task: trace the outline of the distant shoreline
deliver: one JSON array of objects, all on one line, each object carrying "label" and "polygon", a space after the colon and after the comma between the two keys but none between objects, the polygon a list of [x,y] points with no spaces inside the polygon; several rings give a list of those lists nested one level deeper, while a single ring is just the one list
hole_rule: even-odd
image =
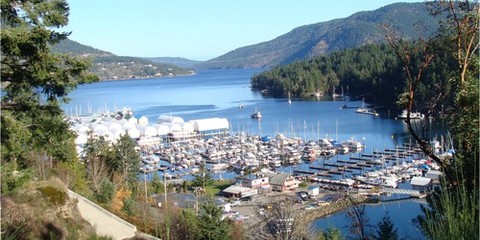
[{"label": "distant shoreline", "polygon": [[147,77],[131,78],[127,78],[109,79],[102,79],[98,82],[107,82],[118,81],[135,80],[156,79],[154,78],[173,78],[177,77],[190,76],[197,75],[197,72],[195,72],[191,74],[178,74],[170,76],[151,77]]}]

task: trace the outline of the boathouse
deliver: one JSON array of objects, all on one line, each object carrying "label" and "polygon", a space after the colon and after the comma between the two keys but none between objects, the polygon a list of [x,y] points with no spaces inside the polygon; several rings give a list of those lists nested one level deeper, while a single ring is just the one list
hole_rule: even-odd
[{"label": "boathouse", "polygon": [[424,193],[425,192],[429,192],[431,189],[433,184],[433,180],[431,178],[421,177],[413,177],[410,182],[412,189],[417,190]]},{"label": "boathouse", "polygon": [[272,190],[281,192],[289,190],[294,190],[298,187],[299,183],[292,175],[288,174],[282,174],[284,173],[280,174],[275,174],[269,175],[269,180]]},{"label": "boathouse", "polygon": [[441,177],[443,173],[441,171],[435,170],[430,170],[432,169],[428,170],[425,174],[426,179],[427,178],[431,178],[432,179],[434,184],[439,184],[440,182],[440,177]]}]

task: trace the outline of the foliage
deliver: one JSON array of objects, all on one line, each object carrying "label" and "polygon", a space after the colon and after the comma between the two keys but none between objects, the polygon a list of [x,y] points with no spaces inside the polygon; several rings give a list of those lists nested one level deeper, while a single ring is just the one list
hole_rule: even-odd
[{"label": "foliage", "polygon": [[1,194],[3,195],[7,195],[23,186],[28,182],[32,180],[33,176],[31,169],[23,169],[18,171],[14,170],[15,168],[12,163],[5,163],[7,164],[2,164],[1,169],[1,177],[2,175],[1,184]]},{"label": "foliage", "polygon": [[[433,13],[435,14],[446,13],[447,17],[443,22],[443,27],[439,36],[424,45],[423,52],[424,59],[417,61],[410,61],[412,54],[410,50],[401,46],[398,40],[390,43],[403,63],[403,67],[407,75],[408,89],[408,102],[407,109],[411,111],[411,103],[423,99],[418,99],[417,94],[421,89],[415,85],[424,83],[423,76],[424,70],[430,70],[439,77],[449,78],[450,88],[436,92],[436,88],[429,89],[433,95],[437,95],[437,99],[450,99],[446,114],[449,119],[448,127],[452,132],[455,153],[449,158],[435,155],[430,148],[425,147],[427,140],[420,138],[415,129],[411,128],[409,123],[409,130],[421,146],[423,151],[427,154],[441,166],[444,173],[441,186],[436,188],[428,197],[428,207],[421,207],[424,215],[418,217],[420,225],[427,236],[433,239],[479,239],[479,233],[479,192],[478,188],[479,176],[479,131],[478,126],[480,113],[478,104],[479,92],[479,41],[478,36],[480,7],[477,1],[437,1]],[[441,66],[450,66],[440,71],[429,61],[433,57],[448,59]],[[433,106],[439,102],[432,101]],[[440,52],[436,46],[444,50]]]},{"label": "foliage", "polygon": [[478,201],[479,197],[478,190],[474,191],[468,190],[464,184],[456,188],[449,187],[446,181],[442,181],[441,188],[437,187],[434,192],[427,197],[428,207],[422,206],[422,211],[424,215],[418,216],[417,220],[426,236],[428,236],[432,239],[452,239],[452,237],[459,239],[479,239],[479,205]]},{"label": "foliage", "polygon": [[196,240],[200,233],[199,224],[199,218],[198,220],[196,213],[192,210],[194,209],[182,209],[179,213],[178,219],[177,221],[179,224],[174,225],[174,232],[172,235],[178,236],[178,239],[192,240]]},{"label": "foliage", "polygon": [[179,75],[192,74],[190,70],[182,68],[172,64],[159,63],[142,58],[132,57],[117,56],[111,53],[96,49],[76,42],[69,39],[66,39],[51,47],[53,52],[78,56],[82,58],[91,60],[94,64],[88,70],[97,75],[101,80],[128,79],[137,78],[173,76]]},{"label": "foliage", "polygon": [[120,188],[117,188],[112,199],[112,201],[110,205],[110,209],[114,212],[119,212],[124,209],[125,205],[124,205],[126,200],[131,198],[132,192],[128,189],[122,187],[118,187]]},{"label": "foliage", "polygon": [[366,214],[366,212],[365,208],[366,208],[365,204],[361,204],[358,202],[353,198],[349,196],[348,195],[348,200],[349,200],[352,206],[347,212],[347,215],[350,219],[349,225],[351,233],[356,235],[359,239],[363,240],[364,239],[368,239],[368,228],[370,228],[369,220]]},{"label": "foliage", "polygon": [[45,198],[51,203],[55,205],[61,205],[65,204],[67,197],[68,199],[67,193],[57,188],[50,185],[45,186],[39,187],[36,189],[39,190],[42,194],[44,198]]},{"label": "foliage", "polygon": [[202,203],[198,217],[199,234],[196,238],[200,240],[215,239],[229,239],[230,225],[225,221],[221,220],[221,214],[223,213],[222,209],[217,206],[212,200],[209,200],[203,203]]},{"label": "foliage", "polygon": [[101,182],[100,189],[96,192],[95,193],[95,199],[100,203],[105,204],[109,204],[112,200],[114,196],[115,192],[115,185],[107,178],[106,178]]},{"label": "foliage", "polygon": [[284,201],[278,202],[270,209],[266,210],[263,214],[259,214],[259,216],[262,221],[264,228],[254,234],[253,238],[258,239],[282,239],[286,240],[307,239],[311,239],[314,234],[309,227],[311,225],[306,222],[298,210],[294,206],[293,202],[289,201]]},{"label": "foliage", "polygon": [[91,188],[94,192],[100,191],[100,186],[102,181],[110,176],[111,170],[107,163],[109,162],[112,154],[111,153],[109,145],[102,136],[98,138],[94,136],[90,132],[87,142],[84,147],[84,153],[85,155],[83,159],[84,160],[87,173],[87,180],[89,181]]},{"label": "foliage", "polygon": [[394,228],[394,224],[392,222],[388,213],[387,211],[386,215],[377,223],[378,230],[377,228],[377,233],[374,237],[374,239],[381,240],[397,240],[398,238],[398,233],[396,228]]},{"label": "foliage", "polygon": [[268,71],[253,76],[251,82],[253,90],[267,90],[268,94],[275,97],[308,97],[315,94],[333,94],[333,92],[339,93],[343,89],[345,94],[352,96],[361,95],[372,96],[373,100],[379,102],[388,106],[392,106],[397,96],[403,88],[402,70],[393,52],[385,44],[377,45],[372,44],[357,48],[336,52],[307,61],[300,61],[288,65],[276,67]]},{"label": "foliage", "polygon": [[56,161],[74,161],[73,134],[69,132],[67,123],[63,121],[60,103],[68,101],[67,94],[79,84],[97,81],[96,77],[85,72],[89,65],[88,61],[81,60],[67,55],[52,54],[49,47],[68,37],[68,33],[58,32],[54,30],[64,26],[68,23],[68,4],[62,0],[50,0],[30,2],[26,1],[6,0],[1,3],[2,30],[1,39],[1,80],[6,85],[1,103],[2,162],[12,162],[17,167],[23,168],[32,166],[31,160],[46,156],[50,163],[51,168]]},{"label": "foliage", "polygon": [[320,239],[327,240],[343,240],[344,238],[340,230],[332,227],[328,227],[327,229],[322,232],[322,237],[321,235]]},{"label": "foliage", "polygon": [[199,172],[196,174],[195,174],[194,178],[191,183],[191,186],[194,187],[200,187],[204,189],[208,186],[211,186],[213,183],[213,179],[210,173],[211,172],[208,172],[206,168],[205,163],[201,163],[199,168]]},{"label": "foliage", "polygon": [[126,184],[132,188],[135,186],[138,181],[137,176],[140,165],[140,156],[134,147],[136,146],[135,141],[128,136],[128,134],[123,134],[117,142],[113,144],[112,149],[111,148],[112,153],[111,157],[107,159],[108,164],[114,172],[120,173]]},{"label": "foliage", "polygon": [[158,174],[153,174],[153,176],[148,184],[149,189],[148,187],[150,193],[152,194],[163,193],[164,191],[164,184],[162,180],[160,178]]}]

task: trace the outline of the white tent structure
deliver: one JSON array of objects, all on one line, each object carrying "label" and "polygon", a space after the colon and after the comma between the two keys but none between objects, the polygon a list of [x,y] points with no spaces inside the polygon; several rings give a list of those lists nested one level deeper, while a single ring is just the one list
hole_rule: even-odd
[{"label": "white tent structure", "polygon": [[182,132],[186,134],[189,134],[194,132],[195,130],[193,124],[190,122],[186,122],[182,124]]},{"label": "white tent structure", "polygon": [[168,125],[164,124],[155,124],[154,126],[157,130],[157,135],[160,136],[164,136],[169,134],[170,132],[170,127]]},{"label": "white tent structure", "polygon": [[108,130],[108,127],[102,123],[97,123],[92,126],[93,130],[93,133],[97,135],[102,135],[99,133],[103,133],[103,132]]},{"label": "white tent structure", "polygon": [[180,125],[184,123],[184,122],[183,118],[174,116],[164,115],[162,115],[158,117],[157,122],[159,124],[167,123],[172,124],[180,124]]},{"label": "white tent structure", "polygon": [[87,134],[90,129],[88,126],[79,124],[80,125],[75,125],[73,128],[75,132],[80,133]]},{"label": "white tent structure", "polygon": [[151,137],[157,136],[157,129],[154,128],[156,127],[150,126],[144,126],[140,125],[139,124],[138,129],[140,133],[140,136]]},{"label": "white tent structure", "polygon": [[200,132],[225,129],[228,130],[229,128],[229,124],[227,119],[225,118],[210,118],[206,119],[199,119],[190,121],[194,127],[194,130]]},{"label": "white tent structure", "polygon": [[138,121],[138,125],[143,126],[147,126],[149,122],[148,118],[145,116],[143,116],[139,118]]},{"label": "white tent structure", "polygon": [[168,123],[165,122],[161,124],[164,125],[168,126],[169,130],[169,133],[177,133],[182,132],[182,125],[178,123]]},{"label": "white tent structure", "polygon": [[106,124],[108,126],[108,130],[112,132],[116,132],[120,130],[123,130],[122,126],[119,123],[115,122],[108,122],[110,123]]},{"label": "white tent structure", "polygon": [[133,128],[136,128],[136,123],[131,121],[128,121],[124,123],[122,127],[125,131],[126,130]]}]

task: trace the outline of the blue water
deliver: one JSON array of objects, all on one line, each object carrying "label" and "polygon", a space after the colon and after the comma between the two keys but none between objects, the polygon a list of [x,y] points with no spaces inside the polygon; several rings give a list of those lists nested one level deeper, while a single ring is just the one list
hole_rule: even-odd
[{"label": "blue water", "polygon": [[[202,118],[220,117],[227,118],[230,122],[232,132],[244,131],[249,133],[263,135],[274,135],[280,133],[290,137],[298,136],[308,139],[323,137],[337,138],[343,140],[354,137],[358,140],[363,140],[369,149],[373,148],[378,149],[394,146],[410,140],[404,122],[383,116],[377,117],[355,113],[354,108],[340,109],[343,104],[353,107],[360,106],[362,102],[356,101],[347,102],[333,101],[301,101],[293,99],[292,104],[288,104],[287,99],[264,98],[260,93],[251,91],[250,86],[250,77],[259,70],[242,70],[215,70],[200,72],[196,75],[172,78],[166,78],[101,82],[93,84],[80,86],[70,94],[72,101],[63,107],[66,113],[70,115],[91,112],[103,112],[129,106],[134,112],[136,117],[147,116],[151,122],[155,122],[158,117],[163,114],[170,114],[182,117],[185,121]],[[256,120],[249,117],[256,109],[261,111],[263,116],[262,120]],[[245,108],[238,108],[241,103]]]},{"label": "blue water", "polygon": [[[418,228],[418,225],[413,220],[418,216],[421,211],[420,208],[420,204],[425,204],[425,201],[418,201],[410,200],[408,201],[403,201],[382,203],[373,205],[366,205],[367,226],[368,224],[370,226],[366,228],[368,234],[376,234],[377,229],[377,225],[386,214],[387,212],[396,229],[400,239],[426,239],[422,233]],[[347,215],[347,210],[324,218],[315,220],[312,224],[313,229],[320,230],[325,230],[329,227],[333,227],[342,230],[343,237],[352,238],[358,238],[350,233],[350,219]]]},{"label": "blue water", "polygon": [[[243,70],[215,70],[200,72],[196,75],[183,77],[103,82],[87,85],[82,85],[69,95],[73,100],[63,107],[67,114],[110,111],[124,107],[129,107],[133,110],[136,117],[147,116],[150,122],[155,122],[158,117],[163,114],[170,114],[182,117],[186,121],[194,119],[218,117],[227,118],[230,122],[232,133],[243,131],[253,134],[264,135],[273,135],[281,133],[287,136],[298,136],[308,139],[313,139],[327,136],[334,139],[343,140],[353,137],[364,142],[367,146],[367,150],[390,148],[405,142],[411,141],[406,126],[402,121],[394,119],[384,112],[378,117],[354,113],[356,108],[362,104],[358,101],[343,102],[339,101],[302,101],[294,99],[290,105],[286,99],[276,99],[263,97],[260,93],[251,91],[250,86],[251,75],[261,70]],[[411,227],[411,219],[420,213],[419,204],[411,200],[374,206],[368,206],[368,213],[372,224],[376,224],[387,210],[402,235],[412,239],[421,238],[418,231]],[[339,228],[343,227],[347,220],[344,214],[338,214],[313,222],[316,228],[322,229],[332,224]],[[256,120],[249,117],[256,109],[261,111],[263,116],[262,120]],[[339,109],[344,104],[353,108]],[[241,103],[245,108],[238,108]]]}]

